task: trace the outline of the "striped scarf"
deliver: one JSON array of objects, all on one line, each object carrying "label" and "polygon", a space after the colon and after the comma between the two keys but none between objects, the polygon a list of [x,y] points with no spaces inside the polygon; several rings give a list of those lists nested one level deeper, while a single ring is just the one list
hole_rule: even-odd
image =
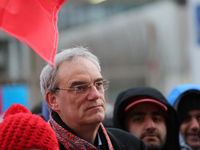
[{"label": "striped scarf", "polygon": [[[62,143],[64,147],[68,150],[97,150],[97,148],[93,145],[87,141],[73,134],[65,129],[61,126],[53,119],[51,115],[50,116],[50,120],[48,122],[52,128],[56,133],[57,139],[58,139],[60,143]],[[106,138],[109,148],[109,150],[114,150],[110,139],[102,123],[101,122],[100,127],[101,127],[104,134]]]}]

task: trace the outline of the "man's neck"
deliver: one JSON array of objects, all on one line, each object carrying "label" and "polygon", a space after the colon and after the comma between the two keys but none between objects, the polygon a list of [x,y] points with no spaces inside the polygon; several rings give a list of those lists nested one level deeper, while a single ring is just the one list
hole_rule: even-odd
[{"label": "man's neck", "polygon": [[78,136],[94,145],[95,137],[96,139],[97,134],[100,124],[101,123],[82,125],[71,124],[69,125],[63,122],[59,115],[55,112],[52,112],[52,116],[55,121],[64,128],[70,132]]},{"label": "man's neck", "polygon": [[85,125],[75,127],[74,125],[72,128],[70,127],[78,136],[84,139],[94,145],[95,137],[96,139],[97,134],[100,124],[95,124],[97,125],[89,125],[85,126],[87,125],[83,126]]}]

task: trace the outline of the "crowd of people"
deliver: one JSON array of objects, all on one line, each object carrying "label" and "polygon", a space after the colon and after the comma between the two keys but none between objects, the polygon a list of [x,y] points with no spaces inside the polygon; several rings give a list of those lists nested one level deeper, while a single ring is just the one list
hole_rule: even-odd
[{"label": "crowd of people", "polygon": [[49,113],[37,115],[33,114],[26,108],[19,104],[13,104],[4,114],[3,120],[0,124],[0,150],[35,150],[39,149],[48,150],[132,150],[196,150],[200,149],[200,145],[199,141],[200,137],[199,130],[200,108],[200,85],[194,84],[184,84],[175,86],[166,98],[159,90],[152,87],[134,87],[121,92],[117,97],[114,107],[113,116],[113,127],[105,127],[102,122],[105,117],[106,102],[104,97],[104,93],[108,88],[109,84],[109,80],[105,79],[101,74],[101,69],[99,59],[86,48],[82,47],[77,47],[64,50],[57,54],[55,58],[55,68],[48,64],[42,69],[40,77],[40,85],[42,94],[44,99],[43,104],[43,112],[47,112],[47,107]]}]

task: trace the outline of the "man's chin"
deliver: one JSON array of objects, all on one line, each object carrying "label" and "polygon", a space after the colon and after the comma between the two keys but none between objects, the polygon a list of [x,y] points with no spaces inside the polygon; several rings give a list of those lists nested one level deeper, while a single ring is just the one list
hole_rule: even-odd
[{"label": "man's chin", "polygon": [[161,144],[157,144],[159,143],[155,141],[150,141],[152,142],[145,142],[146,146],[148,149],[149,150],[158,150],[162,148]]},{"label": "man's chin", "polygon": [[200,144],[198,143],[194,143],[190,144],[187,144],[194,149],[200,149]]},{"label": "man's chin", "polygon": [[88,120],[91,124],[96,123],[98,124],[99,123],[103,121],[105,116],[105,115],[101,113],[96,113],[98,114],[95,114],[89,117]]}]

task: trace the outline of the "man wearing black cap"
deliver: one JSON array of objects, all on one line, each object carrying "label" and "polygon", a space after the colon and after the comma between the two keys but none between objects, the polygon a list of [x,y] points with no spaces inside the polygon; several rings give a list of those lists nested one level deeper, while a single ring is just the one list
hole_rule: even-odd
[{"label": "man wearing black cap", "polygon": [[157,90],[153,88],[149,87],[135,87],[137,88],[132,88],[122,92],[118,96],[115,105],[114,110],[113,123],[114,127],[122,129],[127,131],[131,133],[137,137],[143,140],[149,150],[180,150],[179,141],[179,129],[177,113],[173,108],[167,101],[163,95]]},{"label": "man wearing black cap", "polygon": [[180,134],[179,138],[181,147],[182,150],[196,150],[200,149],[200,144],[198,136],[198,132],[199,128],[198,118],[200,118],[200,85],[194,84],[182,84],[174,87],[168,96],[167,100],[168,100],[171,105],[177,110],[179,119],[180,121]]}]

